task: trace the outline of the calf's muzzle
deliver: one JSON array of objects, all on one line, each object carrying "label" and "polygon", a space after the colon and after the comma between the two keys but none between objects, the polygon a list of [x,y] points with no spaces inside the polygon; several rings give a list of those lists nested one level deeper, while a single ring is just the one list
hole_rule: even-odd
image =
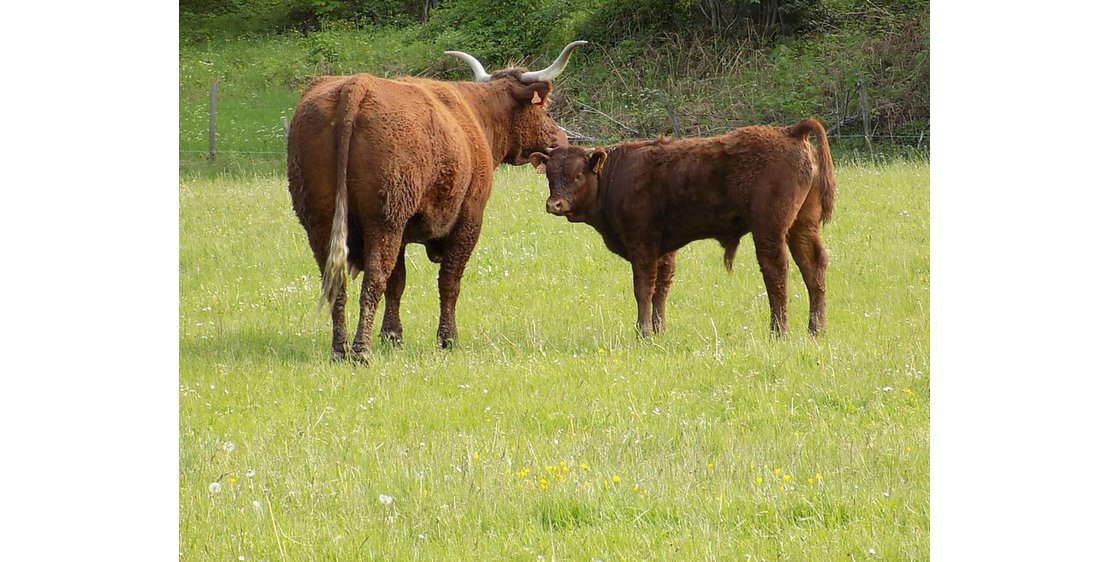
[{"label": "calf's muzzle", "polygon": [[548,213],[561,216],[566,214],[570,209],[570,205],[565,199],[556,197],[548,198],[546,205]]}]

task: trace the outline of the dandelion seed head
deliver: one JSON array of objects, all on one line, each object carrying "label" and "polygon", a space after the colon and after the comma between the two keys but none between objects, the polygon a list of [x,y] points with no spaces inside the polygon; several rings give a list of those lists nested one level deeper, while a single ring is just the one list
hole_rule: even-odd
[{"label": "dandelion seed head", "polygon": [[222,485],[218,482],[212,482],[208,488],[210,494],[219,494],[222,489]]},{"label": "dandelion seed head", "polygon": [[222,446],[223,450],[230,453],[231,452],[236,448],[235,444],[233,442],[227,441],[229,442],[225,442]]},{"label": "dandelion seed head", "polygon": [[384,494],[380,494],[378,499],[382,504],[387,505],[391,505],[394,501],[394,497]]}]

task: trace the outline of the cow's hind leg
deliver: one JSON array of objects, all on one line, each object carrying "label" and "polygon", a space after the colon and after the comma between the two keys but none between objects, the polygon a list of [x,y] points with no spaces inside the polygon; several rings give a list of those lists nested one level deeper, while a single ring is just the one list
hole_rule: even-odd
[{"label": "cow's hind leg", "polygon": [[360,310],[358,325],[352,347],[352,352],[356,359],[365,360],[369,358],[372,328],[377,306],[380,301],[400,250],[403,228],[379,224],[365,229],[364,242],[364,277],[359,300]]},{"label": "cow's hind leg", "polygon": [[[332,332],[332,358],[338,360],[346,359],[350,351],[346,321],[345,308],[347,297],[347,276],[341,276],[338,280],[339,285],[337,298],[331,306]],[[309,243],[322,278],[328,250],[329,230],[321,229],[315,230],[306,227],[309,239]]]},{"label": "cow's hind leg", "polygon": [[400,303],[405,287],[406,280],[405,257],[405,249],[403,244],[398,253],[395,264],[387,282],[385,294],[385,308],[380,336],[383,343],[402,344],[402,327],[400,317]]},{"label": "cow's hind leg", "polygon": [[772,335],[782,336],[788,332],[787,309],[787,287],[788,259],[786,253],[785,231],[778,230],[767,232],[753,232],[753,237],[757,258],[767,291],[771,312],[770,328]]},{"label": "cow's hind leg", "polygon": [[347,341],[347,330],[346,323],[345,306],[347,298],[347,282],[345,277],[341,277],[339,281],[339,294],[331,308],[332,322],[333,327],[332,334],[332,355],[333,359],[341,360],[346,358],[350,352],[350,347]]},{"label": "cow's hind leg", "polygon": [[[825,276],[828,263],[828,255],[822,244],[819,232],[819,219],[820,209],[819,205],[815,216],[805,216],[801,215],[789,231],[788,240],[791,253],[800,270],[807,288],[810,304],[809,331],[812,336],[825,330]],[[806,208],[802,208],[805,215]]]},{"label": "cow's hind leg", "polygon": [[461,287],[461,280],[465,267],[478,240],[481,228],[481,211],[476,214],[464,214],[442,246],[442,257],[438,281],[440,300],[440,319],[437,331],[437,344],[444,349],[452,346],[459,338],[456,323],[456,306]]},{"label": "cow's hind leg", "polygon": [[654,333],[661,333],[665,330],[666,320],[666,301],[673,279],[675,268],[676,252],[670,252],[660,257],[657,263],[657,270],[654,293],[652,299],[652,328]]}]

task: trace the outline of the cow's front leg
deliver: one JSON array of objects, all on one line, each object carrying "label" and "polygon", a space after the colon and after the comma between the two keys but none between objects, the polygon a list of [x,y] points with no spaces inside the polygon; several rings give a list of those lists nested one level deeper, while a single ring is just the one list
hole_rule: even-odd
[{"label": "cow's front leg", "polygon": [[402,327],[399,313],[400,303],[405,287],[406,280],[405,257],[405,247],[401,245],[395,264],[387,282],[385,294],[385,308],[380,336],[383,343],[402,344]]},{"label": "cow's front leg", "polygon": [[655,288],[657,273],[657,259],[639,259],[632,262],[634,292],[638,307],[638,313],[637,328],[641,337],[649,337],[652,332],[652,300]]},{"label": "cow's front leg", "polygon": [[437,334],[437,344],[445,349],[453,345],[459,339],[456,324],[456,305],[460,291],[461,280],[466,265],[479,237],[481,226],[481,217],[480,213],[475,217],[462,216],[443,246],[443,253],[438,282],[440,298],[440,319]]},{"label": "cow's front leg", "polygon": [[400,250],[403,228],[394,228],[376,224],[373,228],[367,228],[364,235],[364,277],[359,300],[360,312],[357,329],[352,347],[352,353],[355,359],[363,361],[369,359],[373,324],[377,306],[380,301]]},{"label": "cow's front leg", "polygon": [[657,273],[652,301],[653,306],[652,317],[652,328],[655,334],[661,333],[665,330],[666,320],[666,301],[673,279],[675,268],[676,252],[670,252],[660,257],[656,267]]}]

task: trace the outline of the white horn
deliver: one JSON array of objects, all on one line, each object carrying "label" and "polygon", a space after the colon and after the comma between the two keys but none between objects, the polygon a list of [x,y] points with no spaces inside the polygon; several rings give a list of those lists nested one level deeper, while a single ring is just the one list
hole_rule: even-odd
[{"label": "white horn", "polygon": [[461,51],[445,51],[446,54],[458,57],[467,63],[471,68],[475,75],[475,81],[480,82],[489,82],[491,79],[491,75],[486,72],[482,64],[473,56]]},{"label": "white horn", "polygon": [[523,73],[520,78],[521,82],[526,84],[541,81],[550,81],[562,73],[568,62],[571,51],[580,46],[588,43],[588,41],[582,40],[577,40],[566,45],[557,59],[548,67],[543,70]]}]

